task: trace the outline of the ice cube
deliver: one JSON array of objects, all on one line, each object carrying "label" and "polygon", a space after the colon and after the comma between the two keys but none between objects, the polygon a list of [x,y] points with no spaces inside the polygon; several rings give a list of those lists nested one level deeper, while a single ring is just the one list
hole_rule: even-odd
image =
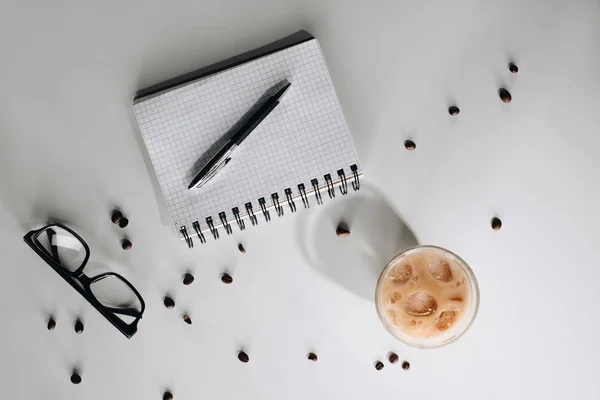
[{"label": "ice cube", "polygon": [[456,319],[457,313],[456,311],[448,310],[442,312],[436,320],[435,323],[437,328],[441,331],[443,331],[449,329],[454,323]]},{"label": "ice cube", "polygon": [[437,308],[437,302],[435,298],[429,294],[425,292],[416,292],[408,297],[408,298],[404,305],[404,308],[407,313],[414,316],[426,316],[432,314]]},{"label": "ice cube", "polygon": [[396,283],[403,283],[409,280],[412,274],[412,267],[410,263],[406,260],[398,263],[392,267],[388,273],[388,278]]},{"label": "ice cube", "polygon": [[451,281],[453,277],[451,268],[448,260],[441,258],[437,257],[433,257],[428,259],[427,263],[427,267],[429,272],[433,278],[440,281],[447,282]]}]

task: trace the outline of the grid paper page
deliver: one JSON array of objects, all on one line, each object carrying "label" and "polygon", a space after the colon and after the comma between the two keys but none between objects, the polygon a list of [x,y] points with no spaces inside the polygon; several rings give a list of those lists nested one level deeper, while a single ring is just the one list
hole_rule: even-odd
[{"label": "grid paper page", "polygon": [[[210,76],[199,79],[153,96],[139,100],[134,105],[134,112],[174,223],[177,227],[184,226],[191,232],[192,221],[199,221],[203,231],[207,228],[205,218],[210,216],[220,226],[218,213],[225,210],[228,220],[233,219],[232,208],[239,207],[241,217],[246,216],[245,202],[252,202],[255,214],[259,211],[258,199],[264,197],[271,206],[271,194],[277,192],[281,203],[285,200],[284,190],[290,187],[297,196],[297,185],[303,182],[310,191],[312,178],[318,178],[320,186],[325,183],[323,176],[328,173],[336,180],[337,170],[343,168],[347,177],[351,177],[350,166],[358,163],[357,155],[337,98],[319,45],[316,38]],[[200,157],[230,130],[266,92],[286,79],[292,84],[285,98],[244,141],[233,154],[231,162],[203,187],[191,191],[187,189],[198,168],[194,167]]]}]

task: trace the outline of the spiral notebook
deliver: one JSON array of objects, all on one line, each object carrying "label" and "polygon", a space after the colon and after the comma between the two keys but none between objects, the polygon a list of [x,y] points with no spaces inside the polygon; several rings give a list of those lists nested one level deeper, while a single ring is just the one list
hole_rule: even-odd
[{"label": "spiral notebook", "polygon": [[[269,221],[302,208],[307,208],[359,189],[362,172],[359,165],[356,152],[318,42],[305,30],[264,47],[139,92],[134,102],[134,113],[174,224],[189,247],[193,247],[195,239],[204,244],[208,236],[218,239],[220,235]],[[292,84],[286,97],[248,137],[237,150],[233,161],[205,186],[189,192],[188,185],[203,165],[201,161],[211,155],[232,130],[261,100],[270,89],[286,79]]]}]

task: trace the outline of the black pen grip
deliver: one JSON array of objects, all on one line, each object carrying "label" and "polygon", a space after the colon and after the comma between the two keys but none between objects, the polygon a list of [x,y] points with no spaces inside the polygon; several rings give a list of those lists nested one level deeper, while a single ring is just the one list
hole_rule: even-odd
[{"label": "black pen grip", "polygon": [[279,103],[277,99],[271,96],[261,107],[257,112],[252,115],[249,119],[231,139],[236,145],[240,145],[243,140],[260,124]]}]

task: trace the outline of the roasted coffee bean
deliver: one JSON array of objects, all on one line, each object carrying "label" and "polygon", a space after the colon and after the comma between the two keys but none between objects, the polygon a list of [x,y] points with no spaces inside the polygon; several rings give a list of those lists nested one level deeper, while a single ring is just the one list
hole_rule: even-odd
[{"label": "roasted coffee bean", "polygon": [[410,140],[406,140],[404,143],[405,148],[410,151],[415,150],[416,148],[416,143],[414,141]]},{"label": "roasted coffee bean", "polygon": [[404,361],[402,364],[403,371],[404,370],[408,370],[410,367],[410,363],[408,361]]},{"label": "roasted coffee bean", "polygon": [[221,279],[223,283],[227,284],[231,284],[233,282],[233,278],[227,273],[223,273]]},{"label": "roasted coffee bean", "polygon": [[500,99],[505,103],[510,103],[512,99],[511,93],[507,90],[503,88],[501,88],[498,92]]},{"label": "roasted coffee bean", "polygon": [[238,358],[241,362],[245,363],[249,362],[249,358],[248,354],[241,350],[238,353]]},{"label": "roasted coffee bean", "polygon": [[113,210],[111,217],[111,221],[115,224],[119,224],[123,216],[121,212],[118,210]]},{"label": "roasted coffee bean", "polygon": [[132,244],[130,240],[126,239],[123,239],[121,243],[123,249],[126,250],[130,250],[132,248]]},{"label": "roasted coffee bean", "polygon": [[192,323],[192,321],[190,317],[187,314],[183,316],[183,318],[184,322],[185,322],[189,325],[193,324]]},{"label": "roasted coffee bean", "polygon": [[459,114],[460,113],[460,109],[456,106],[450,106],[448,109],[448,111],[451,116],[455,116]]},{"label": "roasted coffee bean", "polygon": [[79,319],[77,319],[74,326],[74,329],[77,334],[81,334],[84,330],[84,326],[81,320]]},{"label": "roasted coffee bean", "polygon": [[194,276],[189,273],[185,273],[183,277],[183,284],[187,286],[193,283],[195,278],[194,277]]},{"label": "roasted coffee bean", "polygon": [[336,230],[336,235],[339,237],[346,237],[350,235],[350,233],[349,229],[345,223],[341,222],[340,222],[337,227]]},{"label": "roasted coffee bean", "polygon": [[49,331],[53,331],[55,329],[56,325],[56,321],[51,317],[50,317],[47,324],[47,328]]},{"label": "roasted coffee bean", "polygon": [[167,296],[165,296],[164,299],[164,304],[167,309],[171,309],[174,308],[175,304],[175,302],[171,297]]},{"label": "roasted coffee bean", "polygon": [[391,364],[395,364],[398,360],[399,358],[397,354],[392,352],[391,354],[390,352],[388,359]]},{"label": "roasted coffee bean", "polygon": [[495,217],[491,219],[491,225],[492,229],[496,231],[500,230],[502,226],[502,222],[499,218]]},{"label": "roasted coffee bean", "polygon": [[509,63],[508,67],[511,73],[515,74],[518,73],[518,68],[513,62]]},{"label": "roasted coffee bean", "polygon": [[82,378],[81,377],[76,370],[74,370],[71,375],[70,379],[73,384],[79,384],[82,382]]},{"label": "roasted coffee bean", "polygon": [[122,217],[119,222],[119,226],[120,228],[124,228],[129,225],[129,220],[127,218],[123,217]]},{"label": "roasted coffee bean", "polygon": [[384,368],[384,364],[380,361],[377,361],[375,364],[376,371],[377,370],[382,370]]},{"label": "roasted coffee bean", "polygon": [[312,352],[307,355],[308,360],[315,362],[319,361],[318,360],[318,356],[314,353]]},{"label": "roasted coffee bean", "polygon": [[243,243],[239,243],[238,246],[238,250],[242,253],[246,253],[246,251],[243,245],[241,244]]}]

